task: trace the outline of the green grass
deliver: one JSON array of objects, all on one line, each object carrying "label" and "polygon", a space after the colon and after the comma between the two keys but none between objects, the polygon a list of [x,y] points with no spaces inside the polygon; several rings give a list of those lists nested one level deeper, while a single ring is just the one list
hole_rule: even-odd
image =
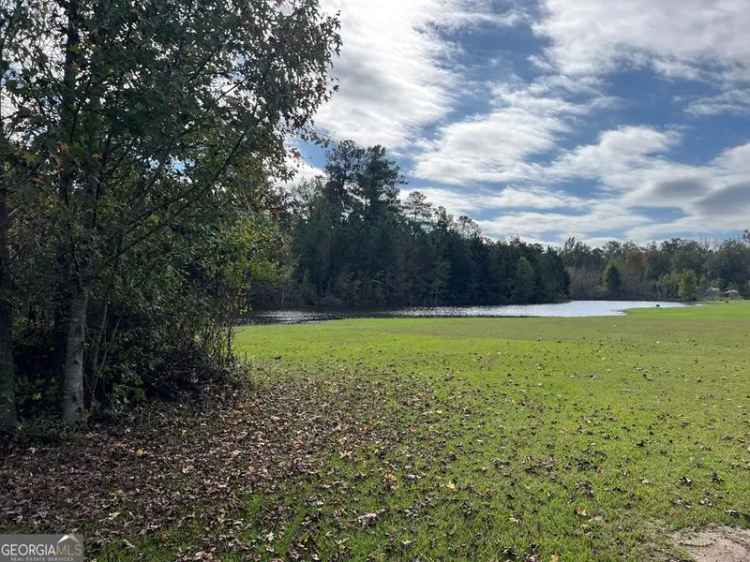
[{"label": "green grass", "polygon": [[[331,451],[320,473],[251,499],[246,537],[261,558],[336,559],[607,561],[624,560],[667,560],[676,554],[667,537],[675,529],[712,524],[750,526],[750,302],[675,309],[639,310],[622,317],[566,319],[380,319],[346,320],[295,326],[256,326],[239,329],[235,346],[257,369],[259,379],[270,383],[277,377],[337,377],[391,389],[388,400],[372,407],[382,411],[375,438],[349,455],[350,443]],[[268,513],[283,510],[269,531]]]}]

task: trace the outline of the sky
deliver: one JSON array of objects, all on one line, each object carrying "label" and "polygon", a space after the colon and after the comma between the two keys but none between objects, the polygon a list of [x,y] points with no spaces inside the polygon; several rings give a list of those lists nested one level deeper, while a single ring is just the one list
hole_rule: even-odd
[{"label": "sky", "polygon": [[[615,238],[645,243],[676,237],[710,240],[736,236],[750,224],[750,2],[743,0],[321,0],[325,11],[340,14],[343,47],[333,71],[340,90],[318,113],[315,126],[335,140],[351,139],[365,146],[382,144],[399,164],[408,180],[401,193],[418,190],[456,215],[467,214],[477,221],[486,235],[499,240],[514,237],[557,245],[572,236],[596,245]],[[300,145],[305,163],[301,176],[315,174],[324,164],[324,153],[316,147]]]}]

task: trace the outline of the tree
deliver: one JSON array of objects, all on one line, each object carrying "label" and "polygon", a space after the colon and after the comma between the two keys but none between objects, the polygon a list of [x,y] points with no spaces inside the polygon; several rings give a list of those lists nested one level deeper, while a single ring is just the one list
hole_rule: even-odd
[{"label": "tree", "polygon": [[15,429],[17,421],[15,398],[15,371],[13,351],[13,321],[14,317],[9,243],[10,221],[10,197],[21,178],[27,180],[28,155],[21,145],[25,139],[20,134],[27,119],[22,109],[8,99],[8,93],[18,86],[14,56],[14,46],[28,39],[29,33],[33,34],[34,26],[27,3],[19,0],[0,3],[0,431]]},{"label": "tree", "polygon": [[10,293],[11,289],[10,276],[10,270],[7,235],[9,228],[9,214],[7,204],[9,190],[6,183],[4,165],[0,169],[0,431],[11,429],[16,426],[15,390],[15,379],[12,336],[13,313]]},{"label": "tree", "polygon": [[60,2],[41,0],[26,5],[40,32],[32,40],[12,43],[9,58],[20,62],[18,86],[10,91],[11,104],[36,117],[27,129],[44,141],[47,173],[37,178],[40,186],[56,193],[57,201],[48,218],[57,224],[59,295],[62,312],[58,322],[65,334],[63,415],[68,424],[82,419],[85,355],[91,299],[108,298],[98,292],[100,279],[118,275],[125,257],[143,243],[180,221],[199,220],[222,193],[243,189],[238,171],[250,161],[285,174],[285,137],[303,130],[318,107],[329,95],[328,70],[339,45],[336,19],[320,16],[317,0],[258,0],[227,3],[219,0],[150,0],[145,2],[81,0]]},{"label": "tree", "polygon": [[294,255],[286,260],[297,264],[295,278],[300,304],[328,303],[358,307],[367,306],[497,304],[508,302],[554,301],[568,296],[569,280],[558,251],[516,241],[512,243],[495,242],[483,237],[479,225],[467,215],[455,218],[442,207],[434,207],[420,191],[411,192],[402,203],[398,204],[399,186],[404,182],[398,166],[382,147],[361,148],[351,141],[343,141],[329,150],[325,177],[321,181],[317,194],[306,197],[292,229]]},{"label": "tree", "polygon": [[357,171],[356,182],[353,192],[357,201],[362,201],[365,207],[362,211],[363,219],[376,223],[384,220],[387,214],[392,214],[398,212],[398,185],[404,182],[397,164],[387,158],[385,149],[381,146],[376,146],[366,149],[363,154],[360,167]]},{"label": "tree", "polygon": [[536,290],[536,274],[534,268],[529,260],[523,255],[518,261],[515,275],[513,283],[513,298],[514,302],[523,304],[530,302]]},{"label": "tree", "polygon": [[750,249],[745,243],[735,240],[727,240],[721,244],[716,255],[715,263],[717,267],[717,272],[722,286],[742,289],[750,276]]},{"label": "tree", "polygon": [[403,204],[404,212],[407,218],[411,221],[419,228],[423,228],[429,224],[433,213],[432,204],[428,201],[426,196],[421,191],[412,191],[406,198]]},{"label": "tree", "polygon": [[432,300],[429,304],[436,306],[441,303],[447,290],[451,272],[450,269],[450,263],[444,259],[440,259],[435,262],[431,277],[432,279],[430,290]]},{"label": "tree", "polygon": [[605,288],[609,296],[619,296],[622,288],[622,280],[619,268],[614,262],[610,262],[604,271],[603,276],[603,280]]},{"label": "tree", "polygon": [[705,266],[708,253],[705,246],[695,241],[691,240],[676,239],[671,241],[667,246],[668,250],[672,257],[672,271],[677,272],[692,270],[697,276],[701,275],[702,271]]},{"label": "tree", "polygon": [[468,239],[478,238],[481,233],[479,226],[472,218],[462,215],[457,220],[457,230],[461,237]]},{"label": "tree", "polygon": [[403,299],[409,280],[405,276],[406,267],[402,242],[405,229],[402,211],[398,198],[398,187],[403,181],[398,165],[388,158],[385,149],[379,146],[363,148],[350,141],[344,141],[335,145],[328,153],[325,178],[319,193],[311,197],[294,228],[294,247],[297,252],[297,279],[314,283],[314,301],[319,302],[325,298],[327,303],[380,306],[395,299]]},{"label": "tree", "polygon": [[323,192],[328,206],[331,210],[331,219],[337,222],[341,222],[347,214],[351,212],[355,203],[354,199],[355,183],[362,168],[365,151],[352,141],[348,140],[339,143],[329,152],[326,167],[327,180],[324,185]]},{"label": "tree", "polygon": [[539,258],[538,276],[540,281],[538,289],[539,293],[539,301],[548,302],[567,297],[569,291],[570,279],[568,274],[564,267],[562,259],[558,253],[551,248],[548,248]]},{"label": "tree", "polygon": [[693,301],[697,300],[697,292],[698,282],[695,274],[692,270],[688,270],[681,273],[679,283],[678,293],[681,300],[686,301]]}]

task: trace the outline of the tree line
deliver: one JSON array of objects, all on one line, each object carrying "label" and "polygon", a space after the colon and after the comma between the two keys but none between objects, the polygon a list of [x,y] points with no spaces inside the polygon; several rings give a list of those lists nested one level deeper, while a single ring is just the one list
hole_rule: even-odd
[{"label": "tree line", "polygon": [[610,241],[601,248],[591,247],[571,237],[559,251],[571,280],[569,288],[571,298],[600,298],[607,297],[622,298],[677,299],[689,301],[705,298],[750,296],[750,232],[746,231],[743,236],[717,243],[703,242],[678,238],[643,246],[630,242]]},{"label": "tree line", "polygon": [[453,217],[442,207],[431,204],[423,193],[414,190],[401,200],[398,187],[405,182],[399,167],[380,146],[363,148],[348,140],[329,149],[323,176],[304,183],[286,201],[281,228],[285,243],[278,254],[279,274],[253,286],[252,301],[258,307],[319,306],[348,307],[369,307],[519,304],[553,302],[566,299],[631,298],[694,300],[707,295],[748,294],[750,277],[750,233],[741,239],[723,241],[718,245],[678,239],[643,247],[631,242],[612,241],[599,249],[572,238],[559,248],[526,243],[520,240],[496,241],[483,236],[477,223],[468,216]]},{"label": "tree line", "polygon": [[399,197],[399,186],[404,181],[398,165],[388,157],[384,147],[362,148],[347,140],[329,151],[325,177],[303,184],[289,203],[283,230],[289,240],[279,260],[286,265],[287,276],[274,284],[255,284],[254,303],[260,307],[302,305],[352,307],[420,306],[548,302],[566,298],[568,291],[568,280],[561,257],[554,249],[519,241],[497,242],[484,237],[475,221],[465,216],[454,218],[443,207],[434,207],[421,192],[413,192],[402,202]]}]

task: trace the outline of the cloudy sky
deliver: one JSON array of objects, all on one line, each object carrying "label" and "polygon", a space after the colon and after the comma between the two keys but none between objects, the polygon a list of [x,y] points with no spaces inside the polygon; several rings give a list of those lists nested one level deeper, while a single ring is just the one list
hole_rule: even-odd
[{"label": "cloudy sky", "polygon": [[[323,0],[326,10],[341,12],[343,52],[334,69],[341,91],[318,115],[317,126],[335,139],[352,139],[364,145],[383,144],[400,163],[410,182],[404,191],[419,189],[453,213],[473,216],[487,235],[498,238],[518,235],[526,239],[557,243],[572,235],[594,243],[613,238],[644,242],[677,236],[704,239],[731,236],[750,226],[750,6],[747,0]],[[311,166],[322,166],[323,153],[309,146],[302,149]]]}]

